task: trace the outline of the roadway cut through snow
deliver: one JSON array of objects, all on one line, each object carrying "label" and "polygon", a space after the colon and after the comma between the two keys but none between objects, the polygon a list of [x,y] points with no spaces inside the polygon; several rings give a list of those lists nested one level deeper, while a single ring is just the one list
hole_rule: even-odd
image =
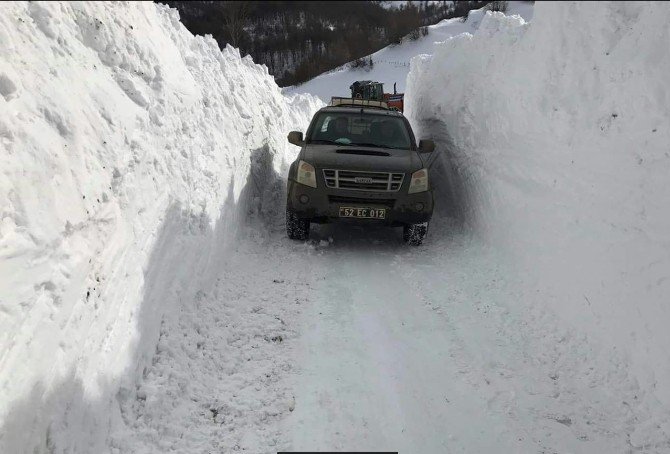
[{"label": "roadway cut through snow", "polygon": [[[589,337],[566,326],[539,301],[521,289],[532,288],[504,257],[461,226],[466,225],[466,192],[473,191],[445,152],[435,164],[442,183],[435,186],[441,204],[422,247],[407,247],[401,240],[400,229],[331,225],[315,226],[307,243],[287,240],[280,208],[283,184],[279,176],[254,166],[251,200],[261,203],[236,242],[230,246],[216,282],[191,297],[184,295],[179,311],[166,315],[153,363],[138,386],[138,399],[121,402],[125,426],[111,440],[123,452],[194,452],[363,451],[386,450],[406,453],[497,452],[661,452],[670,449],[670,442],[660,429],[669,423],[653,396],[640,389],[624,360]],[[452,146],[442,124],[436,122],[422,125],[444,149]]]},{"label": "roadway cut through snow", "polygon": [[[184,301],[179,311],[164,320],[154,362],[139,385],[138,399],[121,404],[126,427],[113,436],[113,445],[125,452],[275,452],[283,450],[389,450],[403,452],[625,452],[643,440],[652,440],[659,420],[645,406],[642,392],[628,374],[625,362],[591,342],[587,336],[565,328],[539,305],[523,304],[514,273],[489,249],[444,217],[432,224],[426,244],[414,249],[402,244],[398,230],[337,226],[317,226],[306,244],[287,240],[280,229],[253,222],[231,250],[215,285]],[[667,440],[657,439],[650,452],[668,446]]]}]

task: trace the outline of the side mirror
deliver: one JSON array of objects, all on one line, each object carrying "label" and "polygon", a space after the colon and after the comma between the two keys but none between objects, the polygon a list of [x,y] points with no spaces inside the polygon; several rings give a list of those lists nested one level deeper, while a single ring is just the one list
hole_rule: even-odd
[{"label": "side mirror", "polygon": [[435,144],[434,141],[425,139],[419,141],[419,151],[421,152],[428,153],[433,152],[435,148]]},{"label": "side mirror", "polygon": [[305,145],[305,143],[303,139],[303,133],[299,131],[291,131],[288,135],[288,142],[294,145],[299,146],[301,147]]}]

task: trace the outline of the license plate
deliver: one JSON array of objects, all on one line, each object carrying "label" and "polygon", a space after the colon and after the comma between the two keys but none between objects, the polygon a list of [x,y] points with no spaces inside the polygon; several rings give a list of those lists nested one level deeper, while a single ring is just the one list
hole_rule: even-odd
[{"label": "license plate", "polygon": [[386,213],[386,209],[380,208],[373,208],[365,207],[361,208],[357,207],[339,207],[339,217],[354,218],[381,219],[385,219]]}]

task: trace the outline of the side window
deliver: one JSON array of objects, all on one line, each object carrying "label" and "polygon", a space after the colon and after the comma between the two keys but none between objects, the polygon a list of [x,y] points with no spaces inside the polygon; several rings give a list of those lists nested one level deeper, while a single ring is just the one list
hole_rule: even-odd
[{"label": "side window", "polygon": [[326,116],[324,120],[320,129],[320,132],[326,132],[330,121],[333,118],[330,116]]}]

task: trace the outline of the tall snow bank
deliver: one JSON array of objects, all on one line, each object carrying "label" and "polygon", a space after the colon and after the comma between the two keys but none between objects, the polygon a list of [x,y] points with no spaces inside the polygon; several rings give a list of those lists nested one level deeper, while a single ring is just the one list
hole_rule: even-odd
[{"label": "tall snow bank", "polygon": [[[24,2],[0,4],[0,452],[104,452],[106,435],[120,419],[117,401],[133,394],[133,383],[155,348],[161,320],[179,298],[185,298],[204,281],[239,224],[235,219],[255,207],[250,204],[272,177],[279,180],[296,151],[285,142],[287,131],[304,127],[320,102],[309,96],[284,97],[265,67],[258,66],[231,47],[221,52],[213,38],[194,37],[180,24],[177,12],[150,2],[124,3]],[[264,181],[251,181],[252,165],[261,168]]]},{"label": "tall snow bank", "polygon": [[462,34],[439,45],[433,57],[423,56],[413,59],[407,90],[407,113],[423,136],[435,135],[443,148],[444,198],[452,200],[451,212],[515,261],[528,286],[524,297],[549,306],[582,331],[595,333],[614,349],[628,355],[641,385],[670,405],[670,328],[670,86],[667,79],[670,72],[670,7],[665,3],[537,2],[532,24],[498,13],[488,13],[475,35]]}]

